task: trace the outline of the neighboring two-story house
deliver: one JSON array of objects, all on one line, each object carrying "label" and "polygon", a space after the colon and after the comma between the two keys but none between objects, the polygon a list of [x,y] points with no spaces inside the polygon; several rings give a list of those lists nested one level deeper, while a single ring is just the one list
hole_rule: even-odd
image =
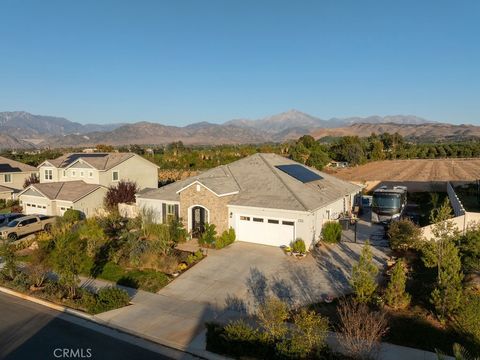
[{"label": "neighboring two-story house", "polygon": [[139,189],[158,187],[158,166],[138,155],[133,153],[71,153],[52,160],[47,160],[39,165],[40,183],[32,185],[20,194],[19,198],[26,214],[63,215],[67,209],[74,209],[82,211],[87,217],[95,215],[103,206],[103,201],[108,188],[115,185],[122,180],[135,182]]},{"label": "neighboring two-story house", "polygon": [[0,157],[0,199],[9,200],[13,198],[15,194],[19,193],[23,188],[26,179],[34,174],[38,174],[38,169],[32,166],[16,161],[4,157]]}]

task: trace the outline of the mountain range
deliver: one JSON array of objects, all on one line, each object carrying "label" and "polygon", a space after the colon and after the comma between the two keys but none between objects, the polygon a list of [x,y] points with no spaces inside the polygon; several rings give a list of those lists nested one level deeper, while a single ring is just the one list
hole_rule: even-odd
[{"label": "mountain range", "polygon": [[196,123],[182,127],[165,125],[149,122],[103,124],[82,124],[59,117],[36,115],[21,111],[11,112],[0,112],[0,148],[70,147],[93,146],[100,143],[114,145],[137,144],[165,144],[175,141],[179,141],[193,145],[277,142],[297,138],[308,133],[315,137],[352,135],[367,136],[374,132],[398,132],[402,135],[413,138],[445,139],[454,138],[480,137],[480,127],[471,125],[454,125],[435,122],[411,115],[379,116],[321,119],[297,110],[290,110],[285,112],[257,120],[245,119],[234,119],[221,124],[205,122]]}]

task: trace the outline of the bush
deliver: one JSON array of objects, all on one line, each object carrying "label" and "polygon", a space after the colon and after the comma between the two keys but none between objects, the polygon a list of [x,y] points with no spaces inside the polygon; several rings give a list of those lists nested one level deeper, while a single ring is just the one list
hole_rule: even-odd
[{"label": "bush", "polygon": [[66,210],[63,216],[63,220],[68,223],[71,224],[78,222],[84,218],[83,214],[81,211],[73,209],[69,209],[67,210]]},{"label": "bush", "polygon": [[372,312],[367,305],[363,303],[359,303],[353,300],[343,300],[337,308],[340,324],[339,328],[340,332],[339,337],[340,342],[348,354],[354,358],[365,359],[375,358],[378,353],[381,340],[388,330],[388,322],[384,312]]},{"label": "bush", "polygon": [[260,305],[257,315],[258,321],[266,337],[270,341],[275,341],[282,338],[288,332],[288,328],[285,322],[289,315],[288,309],[286,304],[277,298],[270,297],[264,303]]},{"label": "bush", "polygon": [[25,179],[23,186],[24,189],[33,184],[39,183],[40,181],[40,179],[38,175],[34,173],[32,173],[29,177]]},{"label": "bush", "polygon": [[298,238],[291,244],[292,251],[296,253],[305,254],[306,252],[306,247],[305,243],[302,239]]},{"label": "bush", "polygon": [[463,301],[456,314],[455,319],[457,326],[461,332],[469,336],[480,346],[480,294],[471,294],[464,297]]},{"label": "bush", "polygon": [[86,252],[89,257],[94,257],[97,252],[108,240],[101,225],[95,218],[87,219],[87,220],[81,224],[78,230],[79,238],[82,240],[86,241]]},{"label": "bush", "polygon": [[26,274],[22,272],[18,272],[12,281],[13,286],[21,291],[26,291],[29,289],[30,285],[30,280],[27,274]]},{"label": "bush", "polygon": [[215,241],[215,246],[217,249],[221,249],[231,244],[236,240],[236,236],[235,232],[233,228],[229,228],[229,230],[225,230],[222,234],[222,235],[218,237]]},{"label": "bush", "polygon": [[124,277],[117,281],[117,284],[122,285],[155,293],[163,287],[168,284],[169,280],[168,276],[163,273],[152,270],[146,270],[140,271],[137,270],[128,272]]},{"label": "bush", "polygon": [[125,306],[129,304],[130,300],[128,293],[124,290],[116,287],[105,287],[100,289],[97,294],[92,294],[84,293],[82,297],[83,302],[85,307],[87,308],[88,312],[95,314],[119,308]]},{"label": "bush", "polygon": [[199,239],[198,238],[198,242],[201,246],[202,245],[210,246],[214,244],[217,236],[216,227],[214,224],[207,224],[209,223],[205,224],[205,229],[203,233]]},{"label": "bush", "polygon": [[323,241],[329,243],[339,243],[341,239],[342,229],[342,228],[339,222],[330,221],[325,223],[322,228],[322,233],[321,231]]},{"label": "bush", "polygon": [[187,265],[190,266],[203,259],[204,256],[201,250],[197,250],[196,252],[187,256],[186,261]]},{"label": "bush", "polygon": [[5,199],[0,199],[0,209],[2,209],[6,208],[6,205],[7,203]]},{"label": "bush", "polygon": [[414,248],[418,247],[421,240],[422,234],[420,228],[414,223],[409,219],[403,219],[398,221],[394,221],[390,223],[387,233],[390,243],[390,247],[394,250],[398,250],[403,251]]}]

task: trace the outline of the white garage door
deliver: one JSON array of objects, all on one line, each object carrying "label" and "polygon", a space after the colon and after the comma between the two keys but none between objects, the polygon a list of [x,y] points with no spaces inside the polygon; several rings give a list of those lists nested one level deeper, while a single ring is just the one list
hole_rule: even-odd
[{"label": "white garage door", "polygon": [[47,209],[45,205],[36,204],[32,203],[27,203],[23,205],[25,206],[25,207],[24,211],[26,215],[35,214],[41,214],[46,215],[47,213]]},{"label": "white garage door", "polygon": [[295,238],[295,222],[290,220],[284,219],[261,217],[256,217],[248,215],[239,215],[237,218],[237,239],[241,241],[256,243],[275,246],[290,245]]}]

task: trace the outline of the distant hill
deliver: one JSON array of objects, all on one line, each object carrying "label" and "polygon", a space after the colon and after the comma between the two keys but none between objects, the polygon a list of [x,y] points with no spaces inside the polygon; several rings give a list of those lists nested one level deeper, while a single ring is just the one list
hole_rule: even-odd
[{"label": "distant hill", "polygon": [[95,132],[83,134],[73,134],[62,136],[57,136],[46,139],[40,146],[91,146],[97,144],[123,145],[126,144],[167,144],[176,141],[181,141],[187,144],[195,145],[212,144],[227,144],[260,143],[271,140],[265,135],[254,130],[238,127],[231,125],[221,125],[206,123],[193,124],[185,127],[168,126],[154,123],[144,122],[134,123],[136,124],[124,125],[112,131],[104,132]]},{"label": "distant hill", "polygon": [[150,122],[140,122],[129,124],[82,124],[59,117],[33,115],[23,111],[7,112],[0,112],[0,148],[65,147],[75,147],[90,146],[102,143],[114,145],[139,144],[166,144],[177,140],[192,145],[245,144],[254,144],[266,142],[280,142],[297,138],[306,134],[312,134],[315,138],[350,135],[368,136],[372,133],[397,132],[409,138],[432,139],[463,139],[480,135],[480,127],[469,125],[455,125],[438,123],[411,115],[380,116],[321,119],[297,110],[292,110],[257,120],[243,119],[232,120],[222,124],[214,124],[206,122],[195,123],[184,127],[171,126]]},{"label": "distant hill", "polygon": [[110,124],[106,125],[94,124],[88,124],[84,125],[79,123],[70,121],[64,118],[59,117],[36,115],[21,111],[16,111],[12,112],[0,112],[0,133],[6,133],[17,138],[24,139],[36,139],[53,135],[61,135],[79,133],[85,133],[95,131],[110,131],[122,125],[123,124]]}]

